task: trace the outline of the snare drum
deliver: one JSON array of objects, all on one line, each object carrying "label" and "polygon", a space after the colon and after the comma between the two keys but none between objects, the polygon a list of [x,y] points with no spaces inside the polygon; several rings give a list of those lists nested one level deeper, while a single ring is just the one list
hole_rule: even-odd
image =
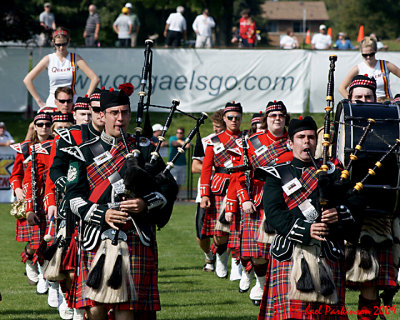
[{"label": "snare drum", "polygon": [[[343,100],[338,105],[335,117],[335,135],[333,149],[333,155],[339,159],[346,166],[349,161],[350,154],[354,153],[354,148],[358,143],[370,118],[374,119],[376,122],[367,136],[358,155],[358,160],[354,161],[350,172],[351,181],[355,183],[361,181],[367,174],[369,168],[373,168],[376,161],[378,161],[390,148],[388,144],[393,145],[400,135],[400,111],[398,105],[388,105],[373,103],[361,103],[355,104],[351,103],[347,100]],[[376,176],[370,176],[366,181],[363,192],[367,200],[367,210],[391,215],[396,210],[399,185],[399,155],[398,151],[388,156],[383,163],[383,166],[376,171]]]}]

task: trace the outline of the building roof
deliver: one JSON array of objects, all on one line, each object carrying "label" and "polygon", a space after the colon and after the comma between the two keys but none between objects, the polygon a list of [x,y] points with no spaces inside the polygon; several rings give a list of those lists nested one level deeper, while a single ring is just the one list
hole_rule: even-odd
[{"label": "building roof", "polygon": [[311,20],[325,21],[330,19],[329,18],[324,1],[267,1],[260,5],[261,12],[261,16],[271,21],[276,20],[303,20],[303,10],[306,9],[306,20],[310,21]]}]

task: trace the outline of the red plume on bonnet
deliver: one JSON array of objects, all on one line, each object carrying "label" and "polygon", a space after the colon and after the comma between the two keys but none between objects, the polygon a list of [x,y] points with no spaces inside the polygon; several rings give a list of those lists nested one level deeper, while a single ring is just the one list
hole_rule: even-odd
[{"label": "red plume on bonnet", "polygon": [[124,83],[119,85],[118,89],[119,89],[123,91],[129,96],[131,96],[134,91],[134,88],[132,84],[128,82],[129,83]]}]

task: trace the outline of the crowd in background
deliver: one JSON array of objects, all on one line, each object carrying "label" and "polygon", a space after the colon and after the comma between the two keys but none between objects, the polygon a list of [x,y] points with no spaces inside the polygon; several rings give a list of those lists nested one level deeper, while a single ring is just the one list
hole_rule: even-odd
[{"label": "crowd in background", "polygon": [[[133,11],[133,4],[128,2],[121,10],[121,12],[114,22],[112,27],[118,38],[115,46],[122,47],[135,47],[137,43],[137,38],[140,28],[140,21],[137,15]],[[171,13],[166,21],[165,28],[163,34],[165,38],[165,47],[179,47],[183,44],[191,45],[192,43],[187,38],[187,22],[184,13],[185,10],[183,6],[178,6],[175,13]],[[213,30],[216,24],[210,13],[208,8],[204,8],[201,13],[194,20],[192,24],[192,28],[196,35],[196,39],[193,44],[197,48],[211,48],[213,45]],[[241,47],[254,47],[260,39],[259,33],[256,29],[256,25],[254,19],[250,14],[250,10],[246,9],[242,11],[240,22],[237,32],[232,40],[232,44],[237,44]],[[94,4],[90,4],[88,8],[89,13],[83,34],[85,41],[85,47],[100,47],[99,38],[99,34],[101,26],[101,19]],[[51,34],[56,28],[56,21],[54,15],[51,11],[51,4],[47,2],[44,5],[44,10],[40,15],[39,19],[42,30],[40,37],[39,46],[45,46],[50,45]]]},{"label": "crowd in background", "polygon": [[[196,36],[196,40],[188,40],[187,23],[186,19],[184,15],[186,9],[182,6],[178,6],[175,13],[171,13],[167,18],[163,32],[166,48],[175,48],[184,45],[189,47],[193,46],[196,48],[212,48],[215,42],[215,36],[212,31],[216,26],[215,21],[211,15],[208,8],[204,8],[201,14],[197,15],[192,24],[192,28]],[[115,44],[118,47],[136,47],[137,43],[137,39],[140,29],[140,21],[138,15],[134,11],[132,3],[128,2],[121,10],[121,12],[114,22],[112,27],[117,36]],[[256,25],[254,18],[251,14],[250,9],[242,9],[239,25],[232,28],[232,33],[231,44],[240,48],[251,48],[257,46],[261,39],[261,34]],[[351,50],[358,49],[358,45],[353,45],[348,35],[344,32],[339,32],[336,41],[333,40],[332,34],[327,33],[327,27],[321,23],[319,30],[313,36],[310,44],[312,49],[321,50],[333,49],[344,50]],[[83,35],[85,47],[100,47],[99,36],[101,25],[101,19],[94,4],[90,4],[88,8],[89,15],[88,15]],[[54,15],[51,11],[51,3],[44,3],[44,10],[40,15],[40,24],[42,28],[42,32],[39,38],[39,45],[42,46],[50,45],[51,36],[51,32],[56,29],[56,21]],[[301,44],[295,35],[293,29],[288,29],[286,33],[280,36],[280,48],[285,49],[297,49],[301,48]],[[378,45],[378,50],[387,50],[388,46],[383,44],[375,34],[371,32],[370,37],[374,38]],[[158,34],[154,34],[154,39],[158,39]]]}]

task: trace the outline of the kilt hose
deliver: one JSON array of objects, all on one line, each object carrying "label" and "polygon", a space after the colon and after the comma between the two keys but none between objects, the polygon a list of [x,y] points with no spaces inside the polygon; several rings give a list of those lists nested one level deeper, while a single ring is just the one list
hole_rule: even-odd
[{"label": "kilt hose", "polygon": [[[368,286],[374,286],[378,288],[376,289],[382,290],[388,287],[397,287],[397,281],[395,275],[395,269],[393,259],[392,250],[392,246],[388,247],[377,247],[376,251],[377,255],[377,259],[379,264],[379,270],[377,278],[373,280],[362,283]],[[357,289],[360,283],[353,282],[347,281],[345,285],[352,289]]]},{"label": "kilt hose", "polygon": [[270,247],[270,244],[259,242],[257,241],[258,235],[258,231],[260,227],[263,220],[264,210],[261,206],[257,207],[257,211],[251,214],[246,214],[242,212],[243,220],[242,218],[241,228],[240,257],[264,258],[268,260],[270,257],[269,251]]},{"label": "kilt hose", "polygon": [[265,285],[258,320],[276,320],[293,319],[316,320],[348,320],[347,312],[339,312],[345,310],[345,270],[344,263],[332,262],[327,259],[327,264],[331,267],[334,281],[339,299],[337,304],[333,305],[305,302],[298,300],[289,300],[288,295],[290,288],[290,276],[292,268],[292,261],[286,261],[280,262],[273,258],[269,259]]},{"label": "kilt hose", "polygon": [[[136,234],[128,234],[128,240],[127,240],[130,256],[131,276],[135,285],[137,298],[134,302],[132,297],[129,302],[112,305],[121,310],[150,311],[157,311],[161,309],[160,304],[158,288],[158,256],[156,243],[151,247],[147,247],[142,244]],[[80,260],[80,272],[79,276],[75,273],[71,289],[66,299],[70,308],[83,308],[98,305],[96,302],[85,297],[86,281],[90,270],[91,264],[96,254],[97,247],[94,251],[86,251],[82,250]]]},{"label": "kilt hose", "polygon": [[224,194],[220,195],[211,194],[210,198],[211,204],[210,208],[207,209],[204,217],[204,221],[201,233],[203,237],[203,238],[208,237],[213,237],[214,235],[221,236],[226,236],[229,234],[228,233],[221,231],[216,231],[215,229],[218,216],[225,196]]}]

